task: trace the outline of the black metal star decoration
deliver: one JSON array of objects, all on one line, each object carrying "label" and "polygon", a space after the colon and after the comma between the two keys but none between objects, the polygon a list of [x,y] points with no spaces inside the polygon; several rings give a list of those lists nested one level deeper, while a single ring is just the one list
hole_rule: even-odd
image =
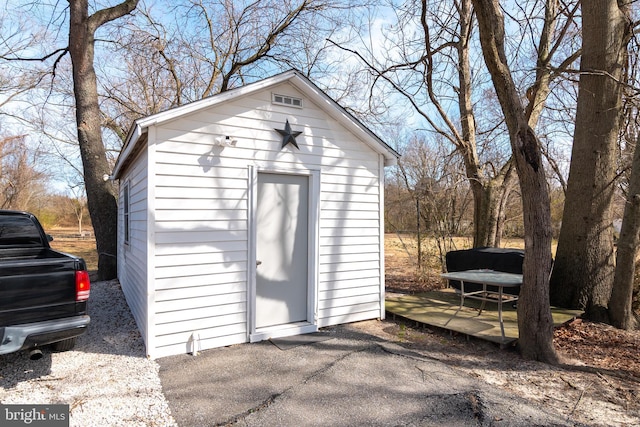
[{"label": "black metal star decoration", "polygon": [[283,137],[281,149],[290,143],[299,149],[298,145],[295,138],[303,133],[299,131],[292,131],[292,130],[287,118],[285,126],[285,129],[274,129]]}]

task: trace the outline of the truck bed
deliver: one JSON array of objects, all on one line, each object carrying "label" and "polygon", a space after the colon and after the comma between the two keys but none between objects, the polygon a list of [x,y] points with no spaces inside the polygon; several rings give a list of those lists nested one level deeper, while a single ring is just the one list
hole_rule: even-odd
[{"label": "truck bed", "polygon": [[51,344],[61,350],[70,350],[75,343],[76,338],[85,332],[90,322],[87,312],[87,303],[90,293],[90,282],[84,259],[50,249],[49,243],[53,238],[46,234],[37,218],[31,213],[18,211],[0,210],[0,355],[30,349],[31,357],[37,359],[42,355],[39,347]]},{"label": "truck bed", "polygon": [[0,327],[12,324],[48,320],[71,316],[86,312],[86,302],[75,302],[75,288],[69,285],[75,282],[75,272],[87,269],[83,260],[48,248],[30,249],[5,249],[0,251],[0,294],[3,300],[0,310]]}]

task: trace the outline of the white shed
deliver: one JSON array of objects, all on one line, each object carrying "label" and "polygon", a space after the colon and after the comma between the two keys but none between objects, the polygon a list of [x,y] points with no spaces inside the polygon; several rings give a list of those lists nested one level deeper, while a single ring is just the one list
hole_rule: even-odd
[{"label": "white shed", "polygon": [[120,181],[118,235],[118,275],[124,294],[144,339],[148,355],[153,358],[266,339],[308,333],[330,325],[384,317],[384,261],[383,222],[384,167],[396,163],[398,154],[299,72],[292,71],[135,121],[111,176]]}]

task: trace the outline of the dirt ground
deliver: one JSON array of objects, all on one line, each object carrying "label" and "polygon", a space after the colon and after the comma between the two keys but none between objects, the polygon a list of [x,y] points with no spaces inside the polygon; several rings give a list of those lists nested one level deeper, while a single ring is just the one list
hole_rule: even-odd
[{"label": "dirt ground", "polygon": [[[621,331],[607,325],[577,319],[556,329],[553,342],[563,363],[558,367],[522,359],[515,348],[502,350],[494,344],[410,322],[393,322],[389,320],[381,322],[367,322],[362,325],[368,332],[401,342],[406,346],[424,351],[437,358],[491,384],[536,402],[566,416],[568,420],[596,426],[640,426],[640,332]],[[393,238],[387,239],[385,260],[387,292],[412,293],[434,289],[443,286],[437,270],[418,273],[410,255],[412,249]]]}]

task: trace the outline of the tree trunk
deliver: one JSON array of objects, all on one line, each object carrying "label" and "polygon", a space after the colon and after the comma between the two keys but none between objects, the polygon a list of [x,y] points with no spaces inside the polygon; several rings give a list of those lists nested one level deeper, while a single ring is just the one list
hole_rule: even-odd
[{"label": "tree trunk", "polygon": [[509,198],[514,186],[517,182],[517,176],[513,166],[513,162],[510,161],[505,181],[502,188],[501,194],[501,198],[499,202],[500,206],[498,212],[499,217],[497,223],[495,247],[500,247],[501,243],[501,239],[504,233],[504,226],[506,222],[506,215],[507,205],[509,201]]},{"label": "tree trunk", "polygon": [[614,276],[614,245],[611,207],[615,188],[614,183],[616,171],[616,149],[621,113],[622,86],[620,82],[624,74],[626,44],[629,37],[629,22],[615,0],[582,0],[582,21],[583,49],[575,130],[564,212],[551,282],[551,302],[555,305],[585,310],[585,316],[593,320],[607,321],[607,308]]},{"label": "tree trunk", "polygon": [[99,281],[117,277],[117,208],[116,197],[111,183],[102,177],[110,174],[110,167],[108,163],[101,133],[101,114],[98,100],[97,81],[94,66],[94,33],[102,24],[127,14],[137,6],[137,0],[129,0],[111,8],[100,10],[89,17],[88,10],[88,0],[70,0],[69,50],[72,62],[78,140],[83,164],[84,178],[89,211],[95,234],[98,257]]},{"label": "tree trunk", "polygon": [[474,234],[473,247],[498,247],[500,244],[505,217],[504,212],[506,204],[512,185],[511,183],[515,178],[514,174],[508,169],[506,172],[502,172],[496,177],[482,181],[470,179],[472,186],[472,192],[474,199]]},{"label": "tree trunk", "polygon": [[[504,168],[493,178],[487,178],[480,166],[477,151],[476,130],[472,96],[472,77],[469,54],[469,43],[472,26],[473,9],[471,0],[462,0],[459,6],[460,34],[456,44],[456,48],[458,56],[458,79],[459,83],[458,98],[458,104],[460,115],[461,134],[456,144],[462,155],[466,171],[466,175],[471,187],[474,200],[474,232],[473,247],[495,247],[499,245],[504,218],[502,201],[508,193],[510,186],[510,182],[513,178],[510,167]],[[423,2],[423,8],[429,7]]]},{"label": "tree trunk", "polygon": [[495,247],[499,213],[498,210],[500,206],[499,199],[496,194],[498,190],[494,186],[492,182],[486,183],[478,183],[479,190],[473,192],[475,205],[474,214],[474,234],[473,247]]},{"label": "tree trunk", "polygon": [[512,149],[522,191],[525,234],[525,256],[523,268],[523,280],[518,307],[519,343],[522,355],[527,358],[556,364],[558,360],[553,344],[553,322],[550,310],[548,280],[551,267],[551,218],[548,188],[544,170],[539,142],[534,132],[530,127],[509,68],[504,47],[504,21],[498,0],[473,0],[480,31],[480,40],[485,61],[493,82],[509,131]]},{"label": "tree trunk", "polygon": [[613,326],[622,329],[631,330],[636,328],[638,324],[632,309],[633,283],[637,256],[640,245],[640,134],[635,147],[628,193],[620,235],[617,246],[616,266],[613,287],[608,309],[609,318]]}]

